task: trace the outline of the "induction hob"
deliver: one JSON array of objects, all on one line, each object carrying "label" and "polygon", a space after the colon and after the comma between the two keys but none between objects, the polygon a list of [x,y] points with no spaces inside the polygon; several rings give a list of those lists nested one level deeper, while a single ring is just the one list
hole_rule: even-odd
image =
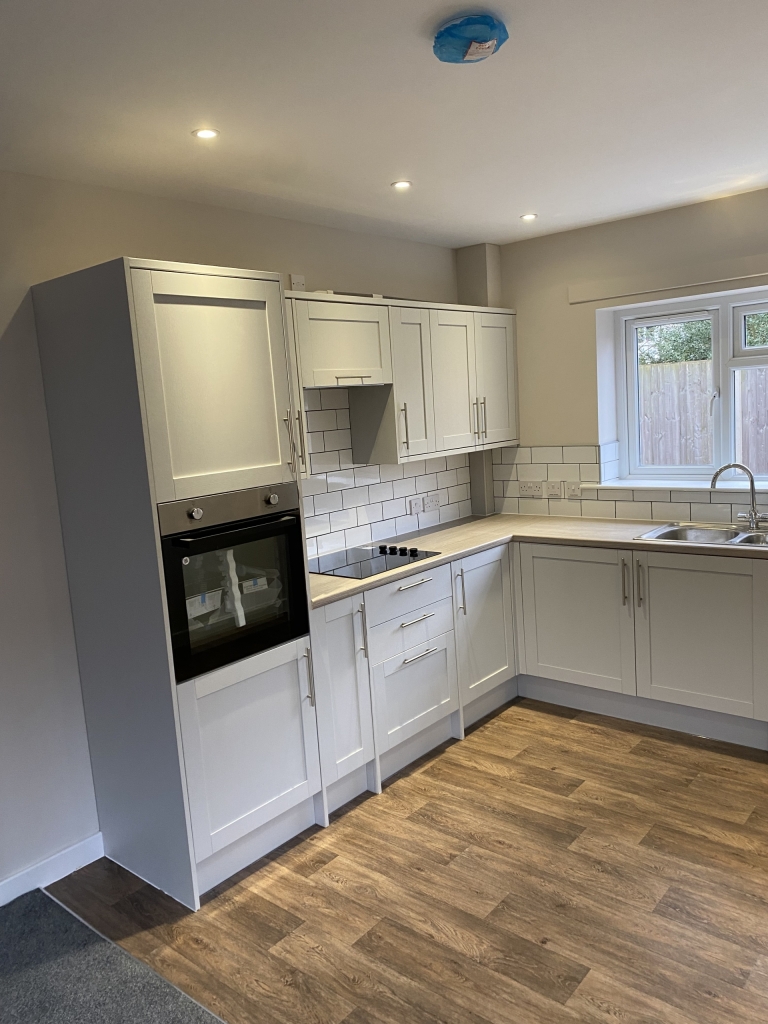
[{"label": "induction hob", "polygon": [[440,552],[422,550],[406,544],[374,544],[333,552],[308,559],[309,572],[313,573],[356,578],[366,578],[395,568],[399,568],[439,554]]}]

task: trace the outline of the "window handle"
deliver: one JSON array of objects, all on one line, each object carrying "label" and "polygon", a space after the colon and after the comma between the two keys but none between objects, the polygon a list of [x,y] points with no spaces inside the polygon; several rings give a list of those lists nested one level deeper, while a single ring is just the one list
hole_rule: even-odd
[{"label": "window handle", "polygon": [[714,404],[716,400],[720,399],[720,387],[715,387],[712,393],[710,400],[709,412],[710,418],[713,414]]}]

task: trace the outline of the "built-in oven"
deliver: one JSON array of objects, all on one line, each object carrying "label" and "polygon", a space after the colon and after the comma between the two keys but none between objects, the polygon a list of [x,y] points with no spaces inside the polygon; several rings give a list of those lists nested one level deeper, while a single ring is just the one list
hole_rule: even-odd
[{"label": "built-in oven", "polygon": [[298,490],[296,484],[283,484],[158,505],[168,610],[176,681],[180,682],[308,634],[308,608]]}]

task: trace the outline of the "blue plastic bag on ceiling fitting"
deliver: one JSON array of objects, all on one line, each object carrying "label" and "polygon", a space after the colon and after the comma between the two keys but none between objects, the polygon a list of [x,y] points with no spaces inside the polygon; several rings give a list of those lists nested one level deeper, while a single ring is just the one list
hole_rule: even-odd
[{"label": "blue plastic bag on ceiling fitting", "polygon": [[[488,13],[480,15],[471,15],[452,20],[440,28],[435,37],[432,51],[439,60],[450,63],[475,63],[485,59],[501,47],[508,40],[508,32],[504,23]],[[491,46],[486,45],[495,41],[495,45]]]}]

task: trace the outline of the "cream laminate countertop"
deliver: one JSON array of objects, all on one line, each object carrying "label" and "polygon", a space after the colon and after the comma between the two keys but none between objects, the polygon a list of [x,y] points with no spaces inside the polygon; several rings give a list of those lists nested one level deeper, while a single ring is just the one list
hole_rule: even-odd
[{"label": "cream laminate countertop", "polygon": [[455,525],[419,533],[419,547],[438,550],[439,555],[373,576],[361,579],[309,573],[311,605],[316,608],[408,576],[513,540],[518,541],[603,547],[754,558],[768,558],[768,547],[725,545],[703,545],[653,540],[639,540],[638,536],[664,524],[645,521],[592,519],[573,517],[532,516],[511,514],[497,514],[490,517],[466,519]]}]

